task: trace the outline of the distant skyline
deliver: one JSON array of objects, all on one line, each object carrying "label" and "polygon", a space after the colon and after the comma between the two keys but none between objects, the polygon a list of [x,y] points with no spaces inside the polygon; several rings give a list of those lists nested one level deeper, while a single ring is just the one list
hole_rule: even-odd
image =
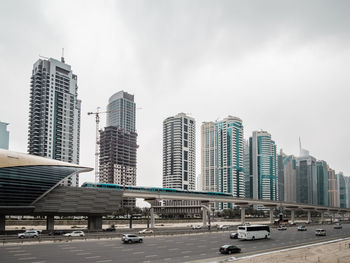
[{"label": "distant skyline", "polygon": [[[350,58],[350,32],[349,1],[207,1],[203,0],[193,1],[34,1],[4,0],[0,3],[0,74],[1,78],[0,120],[9,124],[10,138],[10,151],[27,152],[29,109],[30,76],[34,64],[40,55],[60,59],[63,47],[66,61],[78,77],[78,95],[81,102],[80,164],[94,168],[95,138],[95,118],[86,114],[98,108],[106,110],[108,98],[115,93],[122,90],[133,95],[138,108],[136,115],[136,130],[138,134],[137,169],[137,185],[162,186],[162,131],[163,119],[183,111],[196,120],[196,172],[200,172],[200,126],[202,122],[225,118],[230,115],[242,118],[246,140],[256,130],[267,130],[274,139],[279,152],[280,147],[287,154],[299,155],[298,137],[301,137],[303,147],[319,160],[324,160],[335,172],[343,171],[345,176],[350,176],[350,166],[348,148],[350,144],[350,108],[349,104],[350,92],[349,64]],[[94,180],[94,172],[80,176],[80,183]],[[106,116],[102,116],[100,128],[105,126]]]}]

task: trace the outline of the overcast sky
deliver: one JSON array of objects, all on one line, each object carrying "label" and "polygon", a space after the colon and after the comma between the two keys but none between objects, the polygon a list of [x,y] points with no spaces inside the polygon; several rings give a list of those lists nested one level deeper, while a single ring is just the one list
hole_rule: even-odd
[{"label": "overcast sky", "polygon": [[[188,113],[197,120],[197,174],[200,174],[200,126],[203,121],[213,121],[231,115],[239,117],[243,120],[246,139],[255,130],[263,129],[271,133],[278,147],[288,154],[298,155],[298,137],[301,136],[302,144],[314,157],[327,161],[332,168],[350,176],[349,148],[350,144],[350,44],[350,1],[242,1],[189,1],[129,1],[34,1],[0,0],[0,121],[10,122],[10,150],[27,152],[30,79],[32,67],[40,55],[59,59],[64,47],[66,60],[78,77],[79,97],[82,101],[80,163],[94,168],[95,130],[95,118],[86,114],[99,106],[105,110],[110,96],[121,89],[134,95],[138,109],[136,117],[139,149],[137,155],[137,185],[158,186],[162,185],[162,123],[165,118],[181,112]],[[81,175],[81,182],[94,180],[93,173]],[[105,119],[104,115],[101,121],[104,127]]]}]

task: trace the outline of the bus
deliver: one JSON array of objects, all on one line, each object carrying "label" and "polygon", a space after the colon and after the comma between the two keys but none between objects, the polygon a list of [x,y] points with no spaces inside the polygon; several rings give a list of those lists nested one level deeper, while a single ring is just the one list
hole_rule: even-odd
[{"label": "bus", "polygon": [[238,239],[245,240],[265,239],[270,238],[270,230],[269,226],[265,225],[241,225],[243,226],[238,226],[237,231],[238,235]]}]

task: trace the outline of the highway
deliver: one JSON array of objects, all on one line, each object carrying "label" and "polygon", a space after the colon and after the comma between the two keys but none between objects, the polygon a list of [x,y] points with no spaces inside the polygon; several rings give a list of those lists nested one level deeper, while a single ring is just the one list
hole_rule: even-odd
[{"label": "highway", "polygon": [[[297,231],[297,227],[290,227],[285,231],[271,230],[271,239],[251,241],[231,240],[228,231],[223,232],[201,233],[184,235],[145,237],[143,243],[137,244],[122,244],[119,238],[112,239],[62,242],[28,243],[23,245],[19,244],[1,246],[0,250],[1,262],[11,263],[12,262],[36,263],[55,262],[74,262],[95,263],[116,262],[120,263],[133,262],[141,262],[145,263],[158,262],[184,262],[212,258],[224,259],[230,256],[218,254],[219,247],[225,244],[232,244],[236,245],[242,249],[242,253],[234,255],[237,257],[304,244],[314,243],[344,237],[350,237],[350,224],[344,224],[342,229],[333,229],[333,225],[321,225],[307,226],[308,230],[303,232]],[[316,228],[322,228],[327,230],[327,237],[316,237],[314,232]]]}]

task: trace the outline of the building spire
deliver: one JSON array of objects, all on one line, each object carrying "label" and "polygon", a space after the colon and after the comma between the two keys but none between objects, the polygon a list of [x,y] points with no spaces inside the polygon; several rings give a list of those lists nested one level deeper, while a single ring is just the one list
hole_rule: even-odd
[{"label": "building spire", "polygon": [[62,52],[61,61],[63,63],[65,63],[64,54],[64,48],[62,48]]}]

